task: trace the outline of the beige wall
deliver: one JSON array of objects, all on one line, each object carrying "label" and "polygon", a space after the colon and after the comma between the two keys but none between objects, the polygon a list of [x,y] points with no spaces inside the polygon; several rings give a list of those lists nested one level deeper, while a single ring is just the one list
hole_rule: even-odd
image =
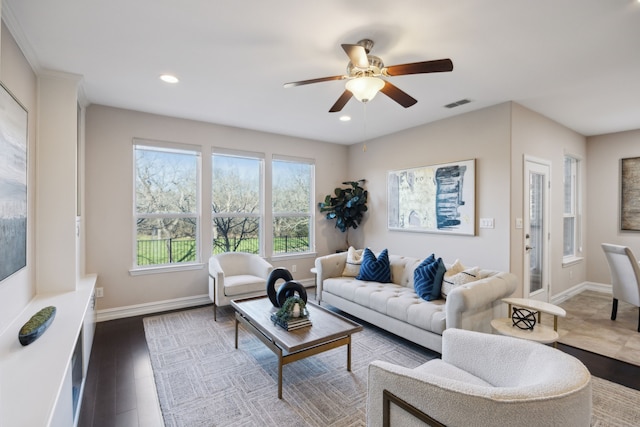
[{"label": "beige wall", "polygon": [[28,207],[29,211],[28,224],[28,240],[27,267],[21,270],[0,283],[0,333],[2,333],[15,316],[23,310],[35,293],[35,261],[34,252],[35,206],[34,202],[36,193],[35,182],[35,169],[36,161],[35,156],[36,126],[37,120],[36,109],[36,77],[12,36],[6,28],[3,21],[2,28],[0,54],[0,80],[6,86],[28,111],[29,140],[28,155]]},{"label": "beige wall", "polygon": [[[498,105],[414,128],[366,142],[366,152],[361,144],[351,146],[349,152],[349,170],[348,179],[366,178],[369,194],[369,213],[356,241],[377,251],[388,248],[391,253],[425,258],[433,252],[447,263],[453,263],[457,258],[466,266],[478,266],[489,269],[509,270],[509,210],[510,180],[510,103]],[[495,229],[476,229],[476,236],[466,236],[396,231],[388,231],[387,226],[387,171],[445,163],[476,158],[476,218],[494,218]]]},{"label": "beige wall", "polygon": [[[511,145],[512,149],[511,166],[512,171],[511,178],[512,183],[511,204],[511,271],[521,278],[523,277],[524,237],[524,229],[515,229],[515,219],[524,217],[523,183],[524,171],[523,167],[525,154],[551,163],[550,226],[550,255],[549,253],[551,298],[586,280],[586,260],[563,267],[563,160],[565,154],[582,159],[580,183],[585,184],[588,169],[585,137],[551,120],[512,102],[512,130]],[[587,210],[584,208],[588,193],[584,192],[582,202],[583,220],[582,224],[583,236],[588,237],[586,227]],[[587,252],[583,250],[583,255],[586,256]]]},{"label": "beige wall", "polygon": [[640,157],[640,130],[630,131],[591,137],[587,139],[587,161],[589,173],[587,179],[587,185],[589,196],[587,203],[587,210],[589,214],[587,224],[589,235],[587,247],[589,258],[587,273],[588,280],[592,282],[610,284],[609,269],[600,245],[604,243],[610,243],[628,246],[635,252],[636,256],[640,256],[640,233],[629,231],[620,231],[619,211],[620,207],[620,162],[621,158]]},{"label": "beige wall", "polygon": [[[133,251],[132,195],[133,189],[132,160],[132,141],[134,137],[190,144],[201,146],[204,158],[213,146],[264,153],[266,159],[276,154],[316,159],[316,201],[342,181],[346,173],[347,147],[339,145],[155,115],[101,106],[92,105],[86,111],[86,157],[85,161],[86,191],[85,199],[86,253],[86,271],[98,273],[98,287],[104,287],[104,297],[97,302],[100,310],[157,302],[207,294],[207,271],[204,267],[198,270],[134,276],[128,273],[132,267]],[[317,217],[316,249],[319,255],[327,254],[335,249],[340,236],[321,216]],[[296,263],[297,273],[293,274],[295,279],[312,278],[310,271],[316,256],[269,260],[276,266],[290,267]],[[210,220],[210,215],[203,211],[203,238],[208,240],[211,231],[205,226]],[[271,173],[266,169],[266,183]],[[269,200],[265,200],[265,205],[269,206]]]}]

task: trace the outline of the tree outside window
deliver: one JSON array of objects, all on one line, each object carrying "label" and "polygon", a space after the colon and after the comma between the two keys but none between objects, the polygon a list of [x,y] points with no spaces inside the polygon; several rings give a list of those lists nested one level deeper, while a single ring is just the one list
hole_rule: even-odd
[{"label": "tree outside window", "polygon": [[212,209],[213,231],[213,253],[232,252],[245,252],[257,254],[262,254],[261,227],[263,220],[261,191],[262,183],[263,159],[258,158],[214,153],[212,157]]},{"label": "tree outside window", "polygon": [[199,167],[199,152],[195,151],[143,145],[134,145],[135,165],[135,236],[136,246],[134,262],[136,266],[167,265],[182,263],[192,263],[198,261],[199,200],[198,195]]},{"label": "tree outside window", "polygon": [[272,189],[273,223],[273,246],[272,250],[274,255],[283,254],[311,252],[313,248],[313,204],[312,195],[314,166],[311,162],[274,158],[272,162]]}]

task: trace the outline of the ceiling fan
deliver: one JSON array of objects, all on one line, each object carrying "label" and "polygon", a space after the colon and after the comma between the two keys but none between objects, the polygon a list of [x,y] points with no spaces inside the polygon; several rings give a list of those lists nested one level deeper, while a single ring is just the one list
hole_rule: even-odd
[{"label": "ceiling fan", "polygon": [[328,112],[340,112],[352,96],[364,103],[370,101],[380,91],[407,109],[418,101],[382,77],[389,77],[414,74],[441,72],[449,72],[453,70],[453,62],[449,59],[444,59],[411,63],[389,66],[384,66],[383,62],[379,57],[368,54],[375,43],[369,39],[364,39],[355,44],[341,44],[342,47],[350,59],[347,69],[347,74],[286,83],[285,88],[336,80],[347,80],[345,90]]}]

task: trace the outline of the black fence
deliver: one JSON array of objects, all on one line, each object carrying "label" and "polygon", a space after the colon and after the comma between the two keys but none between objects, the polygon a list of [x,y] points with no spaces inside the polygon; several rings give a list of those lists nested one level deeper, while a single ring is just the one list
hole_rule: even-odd
[{"label": "black fence", "polygon": [[[156,240],[137,240],[137,265],[156,265],[196,261],[196,243],[194,239],[158,239]],[[259,253],[259,238],[230,239],[218,238],[213,241],[213,254],[231,251],[255,253]],[[280,254],[306,252],[310,250],[308,237],[283,236],[274,238],[274,244],[273,253]]]}]

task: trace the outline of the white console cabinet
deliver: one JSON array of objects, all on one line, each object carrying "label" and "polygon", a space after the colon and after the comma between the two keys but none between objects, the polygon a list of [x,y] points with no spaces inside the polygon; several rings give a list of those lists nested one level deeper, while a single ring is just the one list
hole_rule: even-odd
[{"label": "white console cabinet", "polygon": [[[76,425],[88,365],[95,326],[95,294],[96,275],[90,275],[79,279],[75,291],[38,294],[0,337],[0,427],[19,426],[68,427]],[[41,309],[48,306],[55,306],[57,311],[54,321],[43,335],[27,346],[22,346],[18,339],[19,330],[30,317]]]}]

